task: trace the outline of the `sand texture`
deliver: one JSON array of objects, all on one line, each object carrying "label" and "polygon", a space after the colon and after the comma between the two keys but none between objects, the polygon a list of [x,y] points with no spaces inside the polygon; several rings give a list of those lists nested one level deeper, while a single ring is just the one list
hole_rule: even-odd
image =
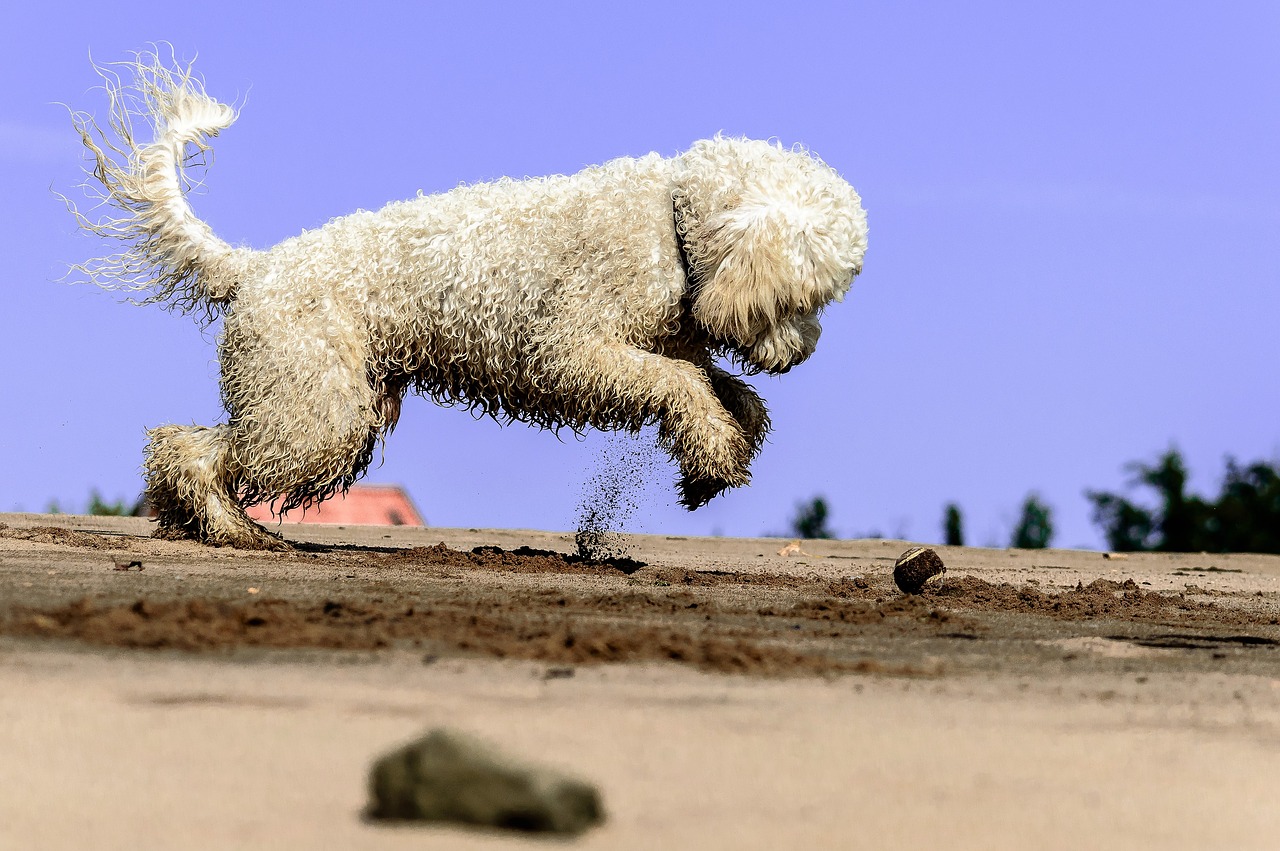
[{"label": "sand texture", "polygon": [[571,533],[462,529],[280,526],[294,553],[247,552],[151,539],[146,519],[0,513],[0,848],[508,848],[541,840],[464,828],[379,823],[363,819],[370,766],[378,756],[439,726],[465,731],[529,761],[554,766],[600,787],[608,819],[571,842],[583,848],[1273,848],[1280,833],[1280,556],[1137,553],[1121,560],[1093,552],[934,548],[948,569],[913,596],[900,593],[891,574],[908,541],[814,541],[628,536],[587,552]]}]

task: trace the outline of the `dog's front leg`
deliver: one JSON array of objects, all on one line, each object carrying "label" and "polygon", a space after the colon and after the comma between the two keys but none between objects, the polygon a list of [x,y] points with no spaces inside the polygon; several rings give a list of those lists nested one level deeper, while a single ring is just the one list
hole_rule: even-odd
[{"label": "dog's front leg", "polygon": [[733,414],[722,404],[707,373],[691,362],[664,357],[613,341],[577,339],[575,347],[550,360],[563,393],[580,409],[577,417],[599,428],[637,427],[641,422],[658,421],[660,441],[680,467],[681,503],[692,511],[728,488],[746,485],[750,479],[748,464],[754,453],[753,444]]},{"label": "dog's front leg", "polygon": [[758,454],[771,428],[771,423],[765,403],[752,387],[740,378],[722,369],[711,360],[702,365],[717,397],[742,428],[751,448],[752,457]]}]

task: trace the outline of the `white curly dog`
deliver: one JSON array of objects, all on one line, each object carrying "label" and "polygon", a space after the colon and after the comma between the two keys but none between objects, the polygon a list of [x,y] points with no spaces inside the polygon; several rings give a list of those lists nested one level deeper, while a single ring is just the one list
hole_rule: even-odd
[{"label": "white curly dog", "polygon": [[[249,519],[242,506],[276,499],[280,511],[321,501],[363,476],[378,442],[395,427],[405,391],[550,428],[636,430],[656,421],[660,442],[679,466],[681,502],[691,510],[749,479],[749,465],[770,429],[766,407],[748,384],[715,362],[727,357],[749,372],[783,373],[814,353],[823,307],[842,298],[862,266],[868,228],[858,194],[834,170],[806,152],[759,141],[719,138],[699,142],[677,157],[621,158],[571,175],[471,185],[341,217],[263,251],[229,245],[195,216],[183,193],[184,166],[237,117],[235,109],[211,99],[191,69],[142,54],[126,65],[133,82],[103,72],[112,112],[106,133],[86,114],[76,113],[76,126],[93,157],[98,196],[111,210],[95,221],[76,213],[84,228],[128,243],[123,252],[76,267],[102,286],[146,293],[144,300],[224,320],[218,344],[226,423],[209,427],[169,425],[151,429],[145,458],[146,496],[158,513],[157,536],[249,548],[284,548],[288,545]],[[134,121],[152,125],[153,141],[135,142]]]}]

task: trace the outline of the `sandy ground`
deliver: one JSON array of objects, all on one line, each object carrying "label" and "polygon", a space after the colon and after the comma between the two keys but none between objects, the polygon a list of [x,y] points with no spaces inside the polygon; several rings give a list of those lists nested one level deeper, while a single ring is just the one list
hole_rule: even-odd
[{"label": "sandy ground", "polygon": [[0,522],[0,848],[513,848],[540,840],[449,828],[385,827],[362,821],[368,767],[376,755],[439,724],[471,731],[522,757],[550,762],[600,784],[608,823],[569,843],[584,848],[1276,848],[1280,829],[1280,557],[1136,554],[1122,561],[1087,552],[938,548],[949,569],[940,585],[907,599],[888,578],[903,541],[804,542],[802,554],[777,555],[783,541],[637,536],[623,540],[630,561],[582,562],[569,535],[491,530],[281,527],[298,553],[258,554],[150,540],[147,520],[10,514]]}]

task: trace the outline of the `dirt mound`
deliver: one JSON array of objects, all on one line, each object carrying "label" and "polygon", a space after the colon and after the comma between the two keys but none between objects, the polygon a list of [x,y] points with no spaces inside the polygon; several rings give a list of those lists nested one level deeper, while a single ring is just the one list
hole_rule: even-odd
[{"label": "dirt mound", "polygon": [[93,549],[129,549],[129,543],[122,537],[103,535],[52,526],[37,526],[24,529],[11,528],[0,525],[0,537],[43,543],[57,544],[71,547]]},{"label": "dirt mound", "polygon": [[522,546],[514,550],[507,550],[494,546],[479,546],[468,552],[452,549],[442,542],[434,546],[409,549],[390,554],[387,561],[397,564],[418,564],[525,573],[547,573],[629,575],[644,567],[643,562],[620,556],[600,558],[591,558]]},{"label": "dirt mound", "polygon": [[931,620],[940,623],[948,621],[951,615],[936,606],[913,595],[874,602],[845,600],[828,598],[805,599],[781,610],[769,607],[758,610],[762,616],[779,616],[805,618],[809,620],[833,622],[847,624],[875,624],[890,618],[909,618]]},{"label": "dirt mound", "polygon": [[939,604],[960,609],[1032,614],[1067,620],[1115,619],[1163,622],[1172,618],[1182,621],[1206,620],[1224,624],[1277,624],[1280,619],[1273,616],[1264,617],[1186,598],[1185,594],[1167,594],[1142,590],[1131,578],[1120,582],[1100,578],[1087,585],[1081,583],[1067,591],[1047,593],[1029,585],[1015,586],[1006,583],[996,584],[968,576],[947,579],[925,590],[922,596]]},{"label": "dirt mound", "polygon": [[[870,671],[899,674],[936,673],[939,658],[977,670],[1007,663],[985,639],[1013,633],[1037,638],[1018,651],[1019,664],[1040,665],[1048,642],[1096,632],[1095,621],[1144,641],[1171,635],[1195,647],[1230,636],[1247,636],[1208,652],[1228,655],[1231,664],[1255,665],[1280,642],[1277,608],[1269,598],[1225,594],[1207,602],[1202,596],[1146,591],[1135,582],[1100,579],[1068,589],[991,582],[952,574],[933,581],[918,595],[902,595],[879,557],[847,564],[856,575],[833,575],[828,563],[812,573],[769,571],[764,564],[717,558],[697,565],[645,564],[629,558],[592,558],[533,547],[456,549],[443,544],[406,550],[351,544],[313,545],[285,554],[256,554],[241,563],[254,577],[218,571],[176,584],[160,559],[154,572],[106,573],[110,563],[63,579],[60,571],[30,573],[48,588],[33,597],[30,586],[0,572],[0,588],[9,583],[8,606],[0,611],[0,633],[83,641],[95,645],[211,652],[244,648],[413,649],[431,659],[466,656],[531,660],[553,665],[671,661],[713,671],[777,675]],[[72,556],[74,547],[106,549],[130,543],[103,534],[46,528],[0,531],[4,537],[63,544],[62,551],[21,545],[23,553],[42,552],[55,559]],[[248,582],[271,589],[270,596],[247,589]],[[131,561],[115,556],[116,570],[127,571]],[[96,597],[69,603],[90,590]]]},{"label": "dirt mound", "polygon": [[[379,602],[327,601],[316,606],[277,599],[242,601],[208,600],[159,601],[142,598],[130,604],[99,606],[86,598],[52,610],[16,612],[4,630],[13,634],[76,639],[95,644],[126,647],[210,650],[251,647],[371,650],[397,645],[419,646],[431,650],[563,664],[658,661],[672,661],[720,672],[766,675],[860,672],[916,673],[869,661],[836,658],[822,653],[803,653],[772,641],[757,630],[726,630],[677,622],[666,624],[617,623],[572,614],[605,602],[594,598],[569,600],[553,593],[519,597],[443,601],[426,608]],[[615,610],[649,606],[698,617],[711,607],[639,596],[613,600]]]}]

